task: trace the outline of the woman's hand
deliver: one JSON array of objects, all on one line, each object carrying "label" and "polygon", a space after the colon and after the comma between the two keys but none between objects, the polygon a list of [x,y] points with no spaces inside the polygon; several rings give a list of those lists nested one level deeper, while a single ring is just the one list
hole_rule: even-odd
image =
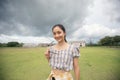
[{"label": "woman's hand", "polygon": [[50,56],[50,52],[48,48],[45,53],[45,56],[47,59],[49,63]]}]

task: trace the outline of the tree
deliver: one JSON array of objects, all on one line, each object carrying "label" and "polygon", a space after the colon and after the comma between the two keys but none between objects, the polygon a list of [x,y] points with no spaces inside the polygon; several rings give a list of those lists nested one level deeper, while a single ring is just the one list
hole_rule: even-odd
[{"label": "tree", "polygon": [[107,36],[106,37],[101,39],[100,42],[101,45],[107,45],[107,46],[111,44],[112,40],[111,41],[111,37]]},{"label": "tree", "polygon": [[105,46],[120,46],[120,36],[116,36],[110,37],[111,36],[107,36],[105,37],[101,39],[100,38],[99,44]]},{"label": "tree", "polygon": [[20,45],[18,42],[8,42],[7,45],[7,47],[20,47],[24,44],[21,43]]},{"label": "tree", "polygon": [[119,46],[120,44],[120,36],[115,36],[114,38],[113,36],[114,44],[114,45]]},{"label": "tree", "polygon": [[0,47],[6,47],[7,46],[6,43],[0,43]]}]

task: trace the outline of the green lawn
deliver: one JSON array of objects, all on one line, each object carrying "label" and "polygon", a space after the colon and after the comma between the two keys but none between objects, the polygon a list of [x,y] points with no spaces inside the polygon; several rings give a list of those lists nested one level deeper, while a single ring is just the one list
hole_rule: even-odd
[{"label": "green lawn", "polygon": [[[0,48],[0,80],[46,80],[46,79],[50,72],[50,68],[47,61],[44,56],[44,52],[46,48],[42,48],[38,47],[39,48]],[[79,59],[80,70],[81,80],[120,80],[120,48],[115,48],[97,47],[86,47],[80,49],[81,53],[81,57]],[[72,72],[73,74],[73,71]]]}]

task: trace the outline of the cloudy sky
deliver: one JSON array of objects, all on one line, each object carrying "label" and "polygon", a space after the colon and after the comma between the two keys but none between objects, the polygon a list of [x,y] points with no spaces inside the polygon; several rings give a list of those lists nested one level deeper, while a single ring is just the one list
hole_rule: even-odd
[{"label": "cloudy sky", "polygon": [[93,42],[97,42],[100,39],[106,36],[109,36],[120,35],[120,0],[0,0],[0,42],[3,43],[11,41],[15,41],[27,43],[42,43],[40,42],[48,43],[54,40],[52,35],[52,31],[51,30],[52,26],[59,23],[64,25],[66,29],[67,33],[67,40],[70,41],[84,40],[88,43],[91,39]]}]

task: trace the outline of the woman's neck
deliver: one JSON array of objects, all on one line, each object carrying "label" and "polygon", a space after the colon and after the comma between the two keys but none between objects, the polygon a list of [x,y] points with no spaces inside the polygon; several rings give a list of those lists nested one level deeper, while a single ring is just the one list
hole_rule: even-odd
[{"label": "woman's neck", "polygon": [[61,42],[60,43],[59,41],[58,46],[62,46],[66,44],[68,44],[64,41]]},{"label": "woman's neck", "polygon": [[63,50],[68,49],[69,44],[67,42],[63,41],[64,42],[59,42],[55,47],[56,50]]}]

